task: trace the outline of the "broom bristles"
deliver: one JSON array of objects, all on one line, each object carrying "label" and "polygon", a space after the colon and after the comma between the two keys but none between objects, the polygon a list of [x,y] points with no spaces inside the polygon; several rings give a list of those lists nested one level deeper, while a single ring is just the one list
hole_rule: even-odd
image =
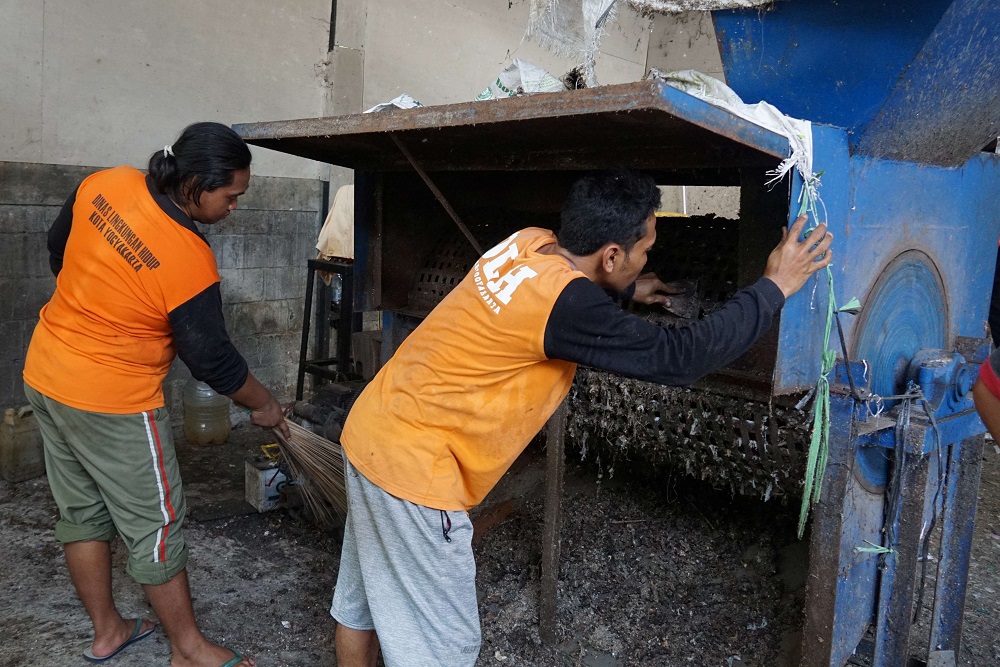
[{"label": "broom bristles", "polygon": [[319,522],[328,525],[333,524],[338,517],[343,518],[347,512],[347,504],[344,474],[343,454],[340,445],[322,437],[286,418],[286,423],[290,431],[290,438],[285,438],[278,429],[273,429],[278,441],[280,451],[287,462],[293,477],[297,480],[304,501]]}]

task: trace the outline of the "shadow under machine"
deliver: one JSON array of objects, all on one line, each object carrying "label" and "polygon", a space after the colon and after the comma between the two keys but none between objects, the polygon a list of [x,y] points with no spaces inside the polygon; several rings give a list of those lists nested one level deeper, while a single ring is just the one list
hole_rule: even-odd
[{"label": "shadow under machine", "polygon": [[[728,82],[747,102],[765,98],[789,115],[813,120],[814,163],[835,244],[832,275],[839,304],[856,295],[861,305],[856,314],[841,313],[843,344],[835,324],[829,346],[837,352],[831,383],[830,450],[819,503],[813,508],[802,664],[811,667],[839,667],[855,660],[878,666],[906,665],[911,656],[940,665],[954,664],[959,646],[984,431],[972,407],[970,389],[989,347],[985,326],[1000,224],[1000,156],[982,150],[1000,131],[1000,113],[991,93],[1000,87],[1000,11],[984,2],[917,2],[895,9],[854,0],[778,2],[771,11],[713,13]],[[655,80],[561,93],[346,116],[237,125],[236,130],[252,144],[355,169],[354,312],[381,312],[383,361],[478,258],[469,237],[485,250],[523,226],[558,227],[559,206],[581,171],[621,166],[647,170],[662,185],[739,187],[740,215],[733,220],[709,216],[659,219],[657,248],[647,266],[666,279],[696,279],[698,307],[704,314],[762,274],[769,253],[798,211],[802,181],[796,176],[769,188],[767,173],[790,154],[787,139]],[[626,455],[667,462],[724,489],[756,497],[801,496],[812,417],[800,404],[819,377],[829,287],[821,271],[784,308],[777,323],[742,359],[690,388],[664,388],[581,368],[570,398],[568,432],[576,442],[603,440]],[[936,577],[921,601],[929,616],[929,634],[910,645],[917,585],[928,554],[936,553]],[[425,180],[426,176],[467,229],[464,234]],[[984,42],[984,51],[963,49],[972,36]],[[670,327],[672,318],[645,313]]]}]

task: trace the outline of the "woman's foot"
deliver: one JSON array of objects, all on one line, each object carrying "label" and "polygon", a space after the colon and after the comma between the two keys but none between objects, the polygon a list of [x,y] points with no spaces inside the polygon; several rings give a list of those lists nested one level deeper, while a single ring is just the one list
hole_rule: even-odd
[{"label": "woman's foot", "polygon": [[147,636],[155,629],[156,625],[153,621],[136,619],[122,619],[115,626],[94,639],[89,651],[84,654],[85,659],[92,661],[100,661],[113,655],[127,646]]}]

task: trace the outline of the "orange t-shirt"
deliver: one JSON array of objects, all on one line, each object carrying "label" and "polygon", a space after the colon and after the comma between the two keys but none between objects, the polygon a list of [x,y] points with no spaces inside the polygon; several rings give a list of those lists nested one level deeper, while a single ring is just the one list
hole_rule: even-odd
[{"label": "orange t-shirt", "polygon": [[118,167],[93,174],[82,182],[76,193],[71,226],[54,295],[42,309],[26,356],[24,381],[38,391],[69,406],[90,411],[121,414],[134,413],[164,406],[162,382],[175,355],[169,312],[220,280],[213,254],[205,240],[170,217],[154,202],[142,173],[130,167]]},{"label": "orange t-shirt", "polygon": [[406,339],[353,405],[341,439],[350,462],[375,484],[392,495],[439,510],[464,510],[475,506],[490,491],[568,393],[577,364],[545,357],[543,336],[554,303],[569,281],[585,276],[560,256],[537,253],[538,248],[556,241],[551,231],[525,228],[486,253],[463,280]]}]

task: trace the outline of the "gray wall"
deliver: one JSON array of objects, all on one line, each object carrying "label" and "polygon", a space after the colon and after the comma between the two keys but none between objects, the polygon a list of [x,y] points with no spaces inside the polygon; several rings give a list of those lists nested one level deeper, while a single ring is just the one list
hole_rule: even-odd
[{"label": "gray wall", "polygon": [[[530,0],[337,0],[336,48],[329,53],[323,67],[329,93],[327,109],[330,114],[358,112],[407,92],[426,105],[470,101],[490,83],[512,58],[523,58],[560,76],[578,64],[522,39],[528,22]],[[601,42],[601,50],[595,58],[599,83],[608,84],[636,81],[644,75],[651,21],[622,4],[618,20],[610,25]]]},{"label": "gray wall", "polygon": [[[306,260],[316,255],[313,247],[322,219],[322,182],[314,179],[254,177],[246,195],[240,199],[240,208],[221,224],[200,227],[212,245],[220,271],[225,313],[230,334],[247,359],[253,373],[281,399],[290,399],[294,392],[295,373],[301,329]],[[96,168],[0,162],[0,407],[24,404],[21,376],[25,352],[40,311],[53,292],[56,283],[49,270],[46,237],[48,227],[65,200],[81,180]],[[189,376],[181,363],[176,361],[165,385],[168,406],[179,416],[180,389]]]},{"label": "gray wall", "polygon": [[[89,166],[144,165],[151,151],[173,141],[186,124],[209,119],[229,124],[254,120],[319,116],[324,114],[327,94],[319,66],[328,49],[331,0],[236,0],[205,2],[198,0],[99,0],[75,1],[0,0],[0,160]],[[322,169],[315,163],[263,150],[254,152],[256,175],[319,178]]]}]

